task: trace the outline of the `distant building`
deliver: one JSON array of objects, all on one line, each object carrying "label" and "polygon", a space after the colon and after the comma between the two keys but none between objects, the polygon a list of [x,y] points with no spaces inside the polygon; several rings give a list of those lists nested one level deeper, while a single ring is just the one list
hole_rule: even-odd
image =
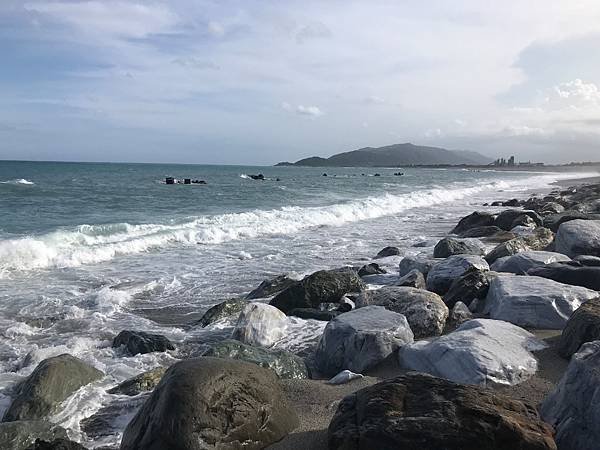
[{"label": "distant building", "polygon": [[518,165],[515,161],[515,156],[510,156],[508,160],[504,158],[499,158],[494,161],[491,165],[501,167],[512,167],[516,166],[525,167],[529,166],[536,167],[543,166],[545,163],[532,163],[531,161],[525,162],[519,162]]}]

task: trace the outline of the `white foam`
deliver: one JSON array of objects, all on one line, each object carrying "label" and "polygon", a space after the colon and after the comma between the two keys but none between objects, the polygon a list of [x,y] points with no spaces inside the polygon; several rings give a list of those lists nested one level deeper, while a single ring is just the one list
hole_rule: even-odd
[{"label": "white foam", "polygon": [[4,184],[21,185],[34,185],[35,183],[29,180],[21,178],[22,179],[17,179],[5,181],[1,181],[0,184]]}]

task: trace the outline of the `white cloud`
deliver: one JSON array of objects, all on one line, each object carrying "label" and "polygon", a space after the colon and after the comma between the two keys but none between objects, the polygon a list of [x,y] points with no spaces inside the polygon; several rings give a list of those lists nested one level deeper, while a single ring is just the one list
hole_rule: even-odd
[{"label": "white cloud", "polygon": [[571,108],[575,109],[588,108],[600,108],[600,91],[594,83],[586,83],[580,79],[576,79],[568,82],[561,83],[553,87],[545,99],[546,106],[553,109],[560,108]]},{"label": "white cloud", "polygon": [[301,115],[304,115],[314,117],[318,117],[323,115],[324,114],[321,109],[317,106],[308,106],[298,105],[296,109],[296,112]]}]

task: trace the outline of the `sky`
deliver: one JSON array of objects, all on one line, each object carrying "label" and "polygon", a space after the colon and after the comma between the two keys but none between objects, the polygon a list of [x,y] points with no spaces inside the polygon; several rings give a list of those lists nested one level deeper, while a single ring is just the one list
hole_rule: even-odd
[{"label": "sky", "polygon": [[209,163],[214,164],[268,164],[315,155],[324,156],[367,146],[380,146],[403,142],[477,151],[493,158],[514,155],[521,161],[563,162],[600,159],[600,3],[596,0],[527,0],[370,1],[252,0],[237,1],[171,0],[142,1],[108,0],[1,0],[0,5],[0,159]]}]

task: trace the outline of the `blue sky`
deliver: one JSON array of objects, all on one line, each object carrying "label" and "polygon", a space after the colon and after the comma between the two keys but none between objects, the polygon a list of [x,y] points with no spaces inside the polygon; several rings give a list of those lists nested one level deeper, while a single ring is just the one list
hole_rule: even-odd
[{"label": "blue sky", "polygon": [[134,1],[2,0],[0,8],[0,159],[268,164],[313,155],[326,156],[340,151],[403,142],[475,150],[493,157],[515,154],[518,158],[551,161],[600,160],[600,62],[596,56],[600,47],[600,2],[542,0],[493,2],[481,1],[209,1],[196,0]]}]

